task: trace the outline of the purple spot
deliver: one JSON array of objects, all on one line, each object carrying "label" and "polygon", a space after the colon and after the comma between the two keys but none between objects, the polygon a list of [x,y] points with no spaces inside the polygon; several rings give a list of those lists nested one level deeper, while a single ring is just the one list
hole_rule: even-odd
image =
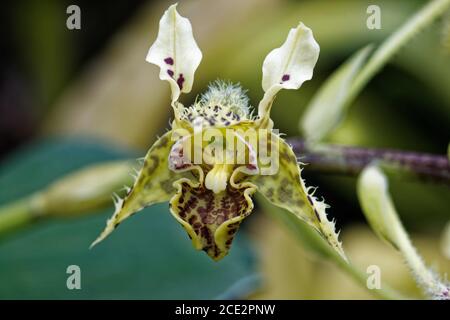
[{"label": "purple spot", "polygon": [[177,81],[177,83],[180,89],[184,88],[183,87],[183,84],[185,80],[185,79],[182,73],[181,73],[178,78]]},{"label": "purple spot", "polygon": [[282,76],[282,81],[284,82],[289,80],[290,79],[290,75],[288,74],[286,74]]},{"label": "purple spot", "polygon": [[167,58],[166,59],[165,57],[164,62],[169,65],[173,65],[174,63],[174,62],[173,58],[169,57]]},{"label": "purple spot", "polygon": [[169,76],[173,77],[174,73],[172,70],[168,69],[167,72],[169,75]]}]

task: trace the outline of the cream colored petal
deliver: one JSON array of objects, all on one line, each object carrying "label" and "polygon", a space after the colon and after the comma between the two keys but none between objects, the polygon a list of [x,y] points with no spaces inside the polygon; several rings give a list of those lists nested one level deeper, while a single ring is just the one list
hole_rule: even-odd
[{"label": "cream colored petal", "polygon": [[299,89],[304,82],[312,78],[314,67],[318,59],[320,49],[318,43],[316,42],[310,29],[300,22],[297,28],[291,29],[286,40],[281,47],[275,49],[270,52],[265,59],[263,65],[263,73],[262,86],[265,92],[264,96],[259,105],[258,110],[258,115],[261,122],[267,123],[269,119],[271,106],[276,94],[282,89]]},{"label": "cream colored petal", "polygon": [[160,20],[158,37],[149,50],[146,59],[147,61],[160,67],[160,79],[169,81],[172,93],[172,105],[178,100],[181,92],[186,93],[190,92],[193,84],[195,71],[199,65],[202,58],[202,54],[193,36],[192,27],[188,19],[179,15],[176,9],[177,3],[168,8]]}]

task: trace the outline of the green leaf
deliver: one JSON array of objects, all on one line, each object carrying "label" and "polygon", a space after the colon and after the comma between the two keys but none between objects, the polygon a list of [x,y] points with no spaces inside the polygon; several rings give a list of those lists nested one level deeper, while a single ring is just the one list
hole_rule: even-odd
[{"label": "green leaf", "polygon": [[307,107],[305,113],[300,122],[300,129],[304,134],[305,138],[310,141],[319,141],[325,138],[331,132],[335,129],[343,118],[348,104],[348,92],[356,75],[357,75],[371,51],[372,46],[368,45],[355,53],[330,76],[317,92]]},{"label": "green leaf", "polygon": [[[92,250],[88,249],[90,244],[104,224],[105,219],[110,215],[111,209],[74,219],[54,220],[39,223],[3,239],[0,243],[0,299],[178,299],[205,299],[214,298],[227,291],[233,284],[254,274],[253,257],[243,233],[238,234],[231,254],[219,263],[213,262],[205,255],[193,250],[182,227],[171,217],[167,204],[160,204],[144,210],[141,214],[130,219],[129,223],[118,228],[108,241]],[[53,141],[31,146],[17,153],[5,161],[0,168],[0,203],[16,199],[46,186],[61,175],[95,162],[125,158],[129,158],[130,154],[98,145],[76,141]],[[68,290],[66,286],[67,277],[66,270],[69,265],[78,265],[81,269],[81,290]]]}]

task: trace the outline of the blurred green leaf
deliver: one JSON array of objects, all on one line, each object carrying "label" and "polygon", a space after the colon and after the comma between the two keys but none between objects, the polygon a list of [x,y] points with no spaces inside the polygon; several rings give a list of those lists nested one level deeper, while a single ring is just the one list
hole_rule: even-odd
[{"label": "blurred green leaf", "polygon": [[439,17],[443,15],[450,6],[450,0],[434,0],[427,3],[413,15],[378,46],[354,80],[348,93],[348,97],[345,98],[346,103],[351,104],[359,94],[371,80],[393,57],[397,53],[421,31],[428,27],[434,21]]},{"label": "blurred green leaf", "polygon": [[304,115],[301,119],[300,124],[300,130],[303,132],[306,139],[312,141],[319,141],[326,137],[333,129],[335,129],[343,117],[346,110],[348,93],[354,79],[363,65],[372,49],[372,45],[368,45],[355,53],[332,74],[319,89],[308,105]]},{"label": "blurred green leaf", "polygon": [[[87,249],[101,228],[113,209],[76,219],[56,220],[35,225],[0,242],[0,298],[5,299],[119,299],[204,299],[213,298],[228,290],[235,282],[254,274],[252,253],[244,243],[245,235],[241,232],[238,236],[229,256],[219,263],[212,262],[205,254],[194,249],[182,228],[170,215],[167,204],[160,204],[144,210],[124,225],[106,242],[92,250]],[[1,203],[32,192],[48,184],[62,174],[95,162],[128,157],[131,155],[94,144],[74,141],[54,141],[37,144],[21,151],[3,163],[0,172]],[[67,277],[66,270],[69,265],[78,265],[81,269],[81,290],[68,290],[66,286]]]}]

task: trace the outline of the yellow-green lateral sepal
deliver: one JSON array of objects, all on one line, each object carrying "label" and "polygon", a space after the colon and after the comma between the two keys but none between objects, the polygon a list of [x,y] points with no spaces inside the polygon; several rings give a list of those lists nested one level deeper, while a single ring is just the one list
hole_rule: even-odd
[{"label": "yellow-green lateral sepal", "polygon": [[97,244],[109,235],[121,222],[129,217],[133,214],[152,204],[167,201],[176,193],[172,183],[177,179],[175,172],[169,170],[168,163],[168,156],[173,143],[171,140],[172,132],[168,132],[157,140],[145,156],[143,165],[137,176],[133,186],[129,189],[125,198],[121,199],[116,196],[115,201],[115,211],[111,218],[107,221],[107,225],[102,233],[93,243],[91,247]]},{"label": "yellow-green lateral sepal", "polygon": [[323,201],[319,201],[313,194],[315,189],[310,187],[306,187],[301,176],[301,171],[295,154],[290,146],[282,139],[274,134],[272,134],[272,141],[276,141],[279,157],[279,169],[274,175],[261,175],[253,176],[250,180],[257,186],[260,193],[273,204],[289,211],[314,228],[343,258],[347,260],[341,244],[338,239],[338,234],[335,230],[335,225],[333,221],[329,221],[325,210],[329,207]]}]

